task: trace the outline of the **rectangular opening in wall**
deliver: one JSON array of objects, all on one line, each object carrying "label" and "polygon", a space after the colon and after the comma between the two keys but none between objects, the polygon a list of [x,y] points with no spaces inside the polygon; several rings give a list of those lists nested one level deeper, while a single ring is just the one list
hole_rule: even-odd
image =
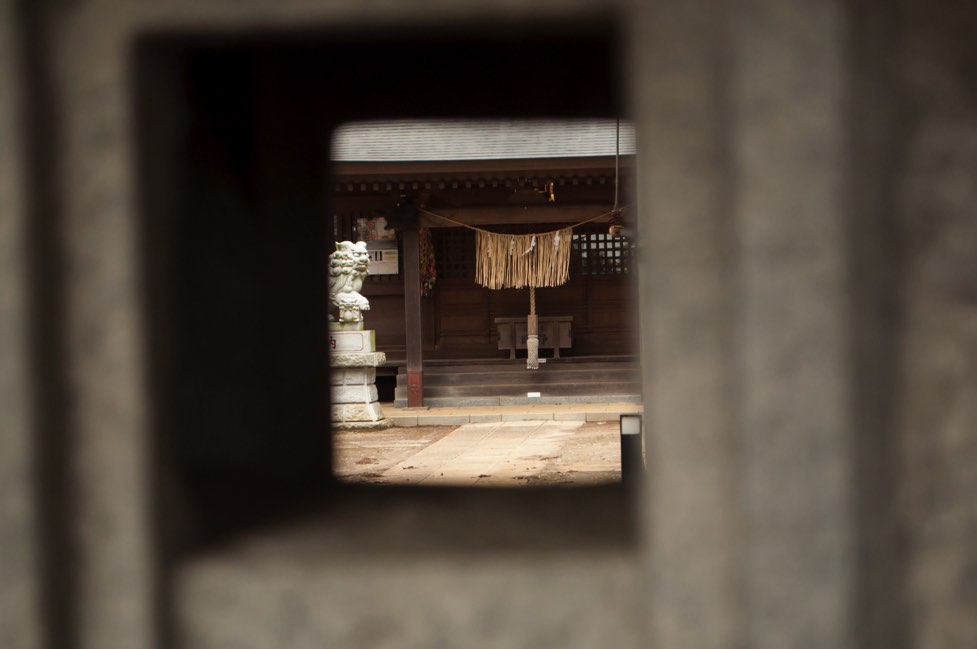
[{"label": "rectangular opening in wall", "polygon": [[[412,473],[409,449],[447,441],[461,419],[426,420],[438,406],[434,392],[425,392],[426,410],[409,409],[402,387],[411,385],[412,342],[419,343],[427,391],[438,385],[460,389],[474,366],[509,365],[526,374],[527,348],[520,329],[530,307],[525,289],[473,290],[472,230],[433,222],[439,217],[417,212],[416,249],[405,248],[406,215],[396,207],[406,194],[417,208],[498,234],[533,234],[552,226],[576,224],[613,206],[614,149],[581,165],[577,155],[554,155],[570,148],[573,129],[585,127],[616,136],[621,107],[616,29],[613,20],[601,18],[575,23],[517,23],[409,32],[278,31],[259,34],[144,34],[135,47],[136,106],[147,335],[162,521],[160,526],[175,552],[190,552],[256,531],[325,515],[335,547],[378,548],[398,520],[429,521],[396,533],[403,547],[571,547],[582,537],[589,543],[630,544],[633,528],[625,492],[616,481],[510,475],[505,485],[544,484],[539,489],[454,489],[460,482],[373,479],[367,474]],[[635,355],[630,244],[608,237],[607,218],[575,227],[570,245],[571,281],[536,291],[541,337],[539,378],[601,356]],[[385,354],[372,366],[378,400],[405,433],[383,465],[370,451],[340,462],[343,448],[367,449],[383,431],[340,430],[333,422],[335,388],[365,386],[366,376],[337,385],[332,335],[342,320],[329,295],[330,257],[338,242],[362,240],[378,272],[363,279],[361,295],[371,303],[358,350]],[[499,168],[478,172],[485,159],[455,160],[451,169],[432,169],[428,160],[344,160],[340,144],[343,128],[378,133],[381,125],[506,125],[549,146],[547,158],[498,158]],[[565,421],[566,437],[584,433],[601,421],[616,422],[617,413],[563,409],[546,426]],[[417,263],[419,335],[408,340],[406,268]],[[509,404],[497,397],[494,414],[469,410],[464,425],[508,427]],[[568,405],[538,381],[518,388],[527,407]],[[478,512],[502,515],[519,534],[465,525]],[[524,456],[552,463],[550,448],[529,436]],[[622,156],[630,156],[631,125],[621,121]],[[639,394],[623,380],[613,399]],[[421,260],[441,276],[421,280]],[[523,209],[534,214],[514,221],[506,216]],[[631,201],[625,180],[618,202]],[[489,473],[472,464],[476,482]]]},{"label": "rectangular opening in wall", "polygon": [[[330,268],[333,458],[336,477],[353,483],[496,487],[600,485],[621,481],[618,417],[642,409],[633,300],[634,236],[623,224],[633,219],[631,175],[634,164],[634,127],[628,120],[600,118],[513,119],[393,119],[343,123],[333,134],[331,148],[332,247]],[[419,403],[411,403],[411,385],[420,393]]]}]

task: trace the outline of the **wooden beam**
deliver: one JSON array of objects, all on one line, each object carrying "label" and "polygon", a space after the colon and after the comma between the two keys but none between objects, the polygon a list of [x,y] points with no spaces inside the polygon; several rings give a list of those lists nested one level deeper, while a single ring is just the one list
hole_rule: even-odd
[{"label": "wooden beam", "polygon": [[[504,160],[422,161],[386,162],[332,162],[330,170],[334,177],[357,176],[373,177],[380,176],[415,176],[421,174],[440,176],[448,174],[510,174],[514,172],[573,172],[577,174],[598,173],[614,169],[614,155],[609,156],[573,157]],[[635,163],[634,155],[622,155],[619,160],[622,166],[633,167]]]},{"label": "wooden beam", "polygon": [[402,229],[404,285],[405,323],[408,388],[408,407],[422,407],[424,402],[423,395],[422,315],[421,310],[419,247],[419,234],[417,229]]},{"label": "wooden beam", "polygon": [[[478,225],[524,223],[577,223],[608,212],[613,208],[612,203],[589,203],[567,206],[553,205],[467,208],[454,208],[430,210],[435,213],[468,225]],[[422,213],[421,222],[422,227],[457,227],[456,224]],[[596,222],[606,222],[611,216],[604,216]]]}]

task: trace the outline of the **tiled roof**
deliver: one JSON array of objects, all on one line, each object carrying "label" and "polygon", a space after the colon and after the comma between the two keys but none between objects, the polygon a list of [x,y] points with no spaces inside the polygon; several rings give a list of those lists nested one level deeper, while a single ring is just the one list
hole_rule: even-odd
[{"label": "tiled roof", "polygon": [[[333,137],[332,160],[340,162],[391,162],[414,161],[483,160],[609,156],[615,155],[616,120],[401,120],[348,123],[337,129]],[[622,121],[620,125],[620,155],[634,154],[634,129],[632,123]]]}]

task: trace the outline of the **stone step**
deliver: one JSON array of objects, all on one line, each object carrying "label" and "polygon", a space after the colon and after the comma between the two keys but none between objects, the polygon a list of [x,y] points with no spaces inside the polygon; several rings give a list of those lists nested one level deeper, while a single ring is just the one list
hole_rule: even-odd
[{"label": "stone step", "polygon": [[538,403],[513,405],[494,404],[487,406],[454,406],[444,407],[430,406],[420,409],[398,408],[390,404],[385,407],[386,416],[393,420],[395,426],[411,427],[418,426],[456,426],[472,423],[539,421],[617,422],[623,414],[641,414],[643,410],[642,404],[627,397],[626,401],[610,401],[602,403],[576,403],[542,404]]},{"label": "stone step", "polygon": [[[542,383],[453,385],[424,385],[424,397],[486,396],[490,397],[501,396],[526,396],[526,392],[540,392],[544,396],[569,396],[610,394],[635,394],[640,392],[640,383],[635,381],[619,381],[621,382],[583,383],[560,383],[546,384]],[[407,398],[407,387],[396,387],[395,399]]]},{"label": "stone step", "polygon": [[[522,406],[545,405],[617,403],[624,404],[642,404],[640,392],[622,394],[586,395],[544,396],[537,398],[531,398],[523,396],[487,396],[465,397],[425,397],[425,407],[432,408],[445,408],[479,406]],[[395,399],[394,406],[397,408],[407,408],[406,397]]]},{"label": "stone step", "polygon": [[[439,385],[465,385],[522,384],[588,383],[631,381],[640,381],[640,376],[637,368],[603,369],[559,369],[542,367],[538,370],[523,369],[494,372],[474,372],[464,371],[440,372],[424,372],[424,387]],[[397,387],[405,387],[407,383],[406,374],[398,374]]]},{"label": "stone step", "polygon": [[[425,362],[424,369],[424,375],[464,373],[485,374],[526,371],[526,359],[521,359],[487,364],[466,362],[462,363],[430,365]],[[540,371],[554,372],[565,371],[620,370],[630,370],[637,372],[639,367],[638,363],[630,361],[569,362],[565,359],[546,359],[540,365]],[[400,367],[400,373],[404,373],[404,368]]]},{"label": "stone step", "polygon": [[[510,359],[504,356],[487,358],[433,358],[425,356],[423,362],[425,370],[435,371],[439,368],[447,368],[475,366],[487,368],[508,365],[514,367],[525,366],[525,354],[515,359]],[[544,349],[541,354],[548,364],[559,365],[572,365],[606,363],[618,364],[623,363],[638,363],[638,357],[633,355],[581,356],[562,356],[558,358],[553,358],[550,351]],[[403,368],[406,364],[406,358],[389,353],[386,349],[387,366]]]},{"label": "stone step", "polygon": [[[550,404],[573,403],[607,403],[616,400],[640,404],[640,373],[638,364],[633,357],[591,357],[586,359],[549,359],[536,370],[526,370],[525,359],[484,359],[425,364],[423,377],[425,405],[434,407]],[[406,373],[402,367],[395,382],[394,401],[398,407],[406,407],[407,391]],[[539,392],[541,397],[527,397],[529,392]]]}]

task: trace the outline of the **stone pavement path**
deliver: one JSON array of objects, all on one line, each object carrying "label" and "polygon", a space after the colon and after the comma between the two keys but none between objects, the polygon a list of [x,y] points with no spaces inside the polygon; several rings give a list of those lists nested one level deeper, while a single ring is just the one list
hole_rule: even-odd
[{"label": "stone pavement path", "polygon": [[[357,442],[356,433],[348,433],[338,449],[340,459],[338,475],[350,479],[363,479],[372,483],[467,486],[519,486],[529,484],[588,484],[618,480],[620,475],[618,423],[550,421],[520,421],[465,424],[439,436],[430,434],[415,438],[409,428],[393,429],[385,436]],[[376,463],[373,473],[353,472],[352,466]],[[384,455],[394,460],[393,464],[384,461]]]}]

